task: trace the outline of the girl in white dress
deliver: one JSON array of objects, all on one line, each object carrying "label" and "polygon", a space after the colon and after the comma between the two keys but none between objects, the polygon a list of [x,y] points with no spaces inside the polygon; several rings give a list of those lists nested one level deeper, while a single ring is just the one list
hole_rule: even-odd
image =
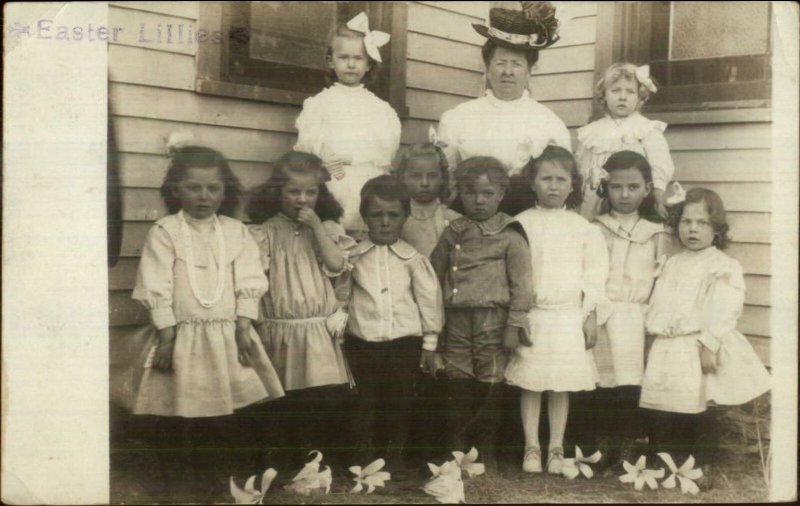
[{"label": "girl in white dress", "polygon": [[[713,443],[698,444],[702,436],[715,434],[717,428],[708,426],[711,417],[702,415],[710,405],[737,405],[746,403],[770,389],[770,376],[746,338],[736,328],[745,300],[745,287],[741,264],[722,252],[729,240],[724,207],[720,197],[712,191],[702,188],[695,188],[686,193],[684,201],[671,210],[671,224],[684,249],[669,259],[656,283],[646,318],[646,331],[656,336],[650,352],[642,384],[640,406],[651,411],[653,422],[651,444],[654,451],[668,451],[671,446],[677,454],[676,462],[700,450],[713,450]],[[701,455],[698,460],[702,465],[709,462]]]},{"label": "girl in white dress", "polygon": [[608,258],[605,244],[599,229],[574,211],[581,201],[581,180],[571,153],[563,148],[549,145],[539,157],[531,161],[523,172],[535,194],[535,207],[516,216],[530,240],[535,308],[529,313],[532,346],[518,346],[506,369],[506,381],[521,388],[521,410],[526,447],[522,470],[529,472],[542,472],[541,455],[538,434],[542,392],[547,391],[550,433],[547,467],[549,473],[560,474],[564,455],[563,442],[569,408],[569,392],[595,390],[597,371],[590,348],[595,344],[597,326],[608,320],[609,308],[605,296],[605,287],[608,270]]},{"label": "girl in white dress", "polygon": [[321,158],[332,177],[326,185],[345,211],[340,224],[358,240],[366,237],[366,226],[359,215],[360,191],[366,181],[390,171],[392,160],[399,146],[401,130],[399,118],[390,105],[373,94],[364,86],[378,73],[381,57],[378,47],[389,41],[389,35],[383,32],[369,30],[366,14],[362,13],[346,24],[336,29],[329,41],[327,63],[333,84],[318,94],[304,101],[303,109],[296,122],[299,136],[294,149],[314,154]]},{"label": "girl in white dress", "polygon": [[583,201],[580,214],[592,221],[601,211],[602,198],[597,193],[605,176],[602,167],[611,154],[625,150],[634,151],[643,154],[652,168],[653,180],[653,194],[658,215],[666,219],[667,213],[664,203],[664,192],[674,173],[674,165],[663,133],[667,126],[664,122],[647,119],[639,112],[651,95],[658,90],[649,73],[649,66],[637,67],[630,63],[615,63],[609,67],[595,88],[595,98],[603,105],[605,112],[604,117],[578,129],[576,157],[583,180]]},{"label": "girl in white dress", "polygon": [[[277,432],[285,435],[276,439],[304,459],[310,450],[318,449],[330,457],[326,444],[344,428],[336,415],[342,411],[344,388],[350,380],[340,342],[346,321],[344,315],[336,311],[339,306],[331,280],[345,271],[348,250],[357,245],[336,221],[342,215],[341,207],[324,186],[329,177],[319,158],[312,154],[292,151],[282,156],[278,161],[268,182],[255,193],[248,204],[248,216],[258,224],[249,227],[260,249],[262,266],[268,277],[271,289],[261,300],[261,318],[256,327],[265,348],[272,358],[287,394],[276,416],[284,418]],[[301,412],[306,419],[298,424],[297,417]]]},{"label": "girl in white dress", "polygon": [[612,154],[603,166],[609,178],[601,184],[610,206],[610,212],[597,217],[596,221],[605,239],[608,251],[610,268],[606,288],[612,311],[606,324],[598,328],[597,344],[593,350],[599,374],[598,388],[592,395],[592,427],[605,462],[609,464],[631,459],[630,453],[635,438],[643,428],[641,423],[642,415],[638,407],[641,382],[644,370],[645,344],[644,313],[655,283],[655,273],[673,250],[673,237],[664,226],[654,208],[651,167],[643,155],[631,151],[623,151]]},{"label": "girl in white dress", "polygon": [[[232,414],[243,420],[242,408],[266,400],[276,399],[284,395],[279,379],[251,324],[256,319],[259,300],[269,285],[260,266],[258,248],[244,224],[231,217],[239,201],[241,190],[237,179],[220,153],[204,147],[186,146],[173,151],[168,171],[160,191],[170,215],[159,220],[150,230],[143,250],[133,297],[149,310],[152,322],[142,362],[134,406],[134,415],[157,415],[158,447],[177,443],[179,459],[162,460],[165,481],[171,486],[203,467],[203,459],[211,459],[223,475],[233,471],[226,456],[199,451],[199,447],[224,449],[250,432]],[[200,478],[188,488],[199,493]],[[255,441],[239,441],[251,446]]]}]

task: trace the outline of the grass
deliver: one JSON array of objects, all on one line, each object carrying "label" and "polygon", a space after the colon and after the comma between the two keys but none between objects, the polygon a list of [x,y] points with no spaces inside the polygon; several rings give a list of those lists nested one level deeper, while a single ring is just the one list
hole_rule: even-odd
[{"label": "grass", "polygon": [[[718,461],[714,465],[710,477],[705,478],[711,486],[697,496],[683,495],[679,488],[635,491],[631,485],[620,483],[617,475],[603,476],[599,474],[589,481],[581,476],[572,481],[560,476],[525,474],[520,469],[521,454],[501,458],[497,471],[471,479],[464,479],[467,503],[638,503],[707,502],[724,503],[763,502],[768,500],[769,459],[770,455],[769,424],[769,397],[765,396],[744,406],[724,410],[719,413],[720,448]],[[306,497],[285,491],[283,487],[299,469],[286,470],[281,469],[266,496],[263,504],[436,504],[435,500],[420,489],[426,479],[420,465],[420,477],[404,482],[387,482],[387,486],[371,495],[348,493],[354,484],[346,468],[334,468],[334,478],[330,494]],[[160,480],[153,462],[152,452],[130,437],[123,436],[112,442],[111,491],[112,502],[119,504],[150,504],[159,502],[150,490]],[[206,490],[197,491],[191,502],[230,503],[232,499],[228,491],[228,476],[220,476],[207,484]],[[248,475],[236,475],[237,482],[241,487]],[[659,465],[648,458],[648,467],[655,468]],[[567,457],[572,455],[568,446]]]}]

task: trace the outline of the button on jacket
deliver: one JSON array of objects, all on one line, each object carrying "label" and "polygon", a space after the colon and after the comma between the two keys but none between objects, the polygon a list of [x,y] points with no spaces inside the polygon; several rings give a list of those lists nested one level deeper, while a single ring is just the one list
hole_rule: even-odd
[{"label": "button on jacket", "polygon": [[498,213],[488,220],[477,222],[464,217],[451,222],[444,232],[437,246],[431,255],[431,261],[442,285],[445,308],[503,307],[509,310],[507,324],[527,329],[527,314],[533,303],[530,254],[526,238],[520,225],[505,213]]},{"label": "button on jacket", "polygon": [[347,332],[368,342],[381,342],[409,336],[423,336],[423,349],[436,351],[438,337],[443,325],[443,315],[441,293],[437,278],[429,260],[402,239],[390,245],[376,245],[367,239],[358,244],[348,257],[353,269],[341,277],[337,285],[337,297],[348,304],[349,321],[347,327]]}]

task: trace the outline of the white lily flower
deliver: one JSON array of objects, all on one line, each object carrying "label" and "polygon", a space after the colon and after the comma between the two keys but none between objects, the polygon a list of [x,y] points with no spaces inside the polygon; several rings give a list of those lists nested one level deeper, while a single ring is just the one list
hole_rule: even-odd
[{"label": "white lily flower", "polygon": [[324,490],[325,495],[329,493],[332,482],[332,475],[330,467],[326,466],[324,471],[319,471],[320,463],[323,458],[323,454],[316,450],[312,450],[308,455],[316,454],[313,460],[305,465],[293,479],[291,484],[286,485],[285,488],[299,494],[308,496],[313,492],[319,492]]},{"label": "white lily flower", "polygon": [[655,490],[658,486],[656,480],[664,477],[665,472],[663,468],[656,470],[646,469],[646,456],[641,456],[637,461],[635,465],[632,465],[626,461],[623,461],[623,467],[627,473],[619,477],[620,481],[624,483],[634,483],[634,490],[641,491],[646,483],[649,488]]},{"label": "white lily flower", "polygon": [[669,489],[675,488],[676,484],[676,479],[680,482],[682,493],[689,493],[696,496],[700,491],[698,485],[693,481],[702,477],[704,472],[699,468],[694,468],[695,460],[691,454],[683,464],[678,468],[669,453],[662,452],[657,454],[667,465],[671,473],[669,477],[661,483],[663,487]]},{"label": "white lily flower", "polygon": [[439,466],[429,463],[428,466],[434,476],[423,486],[422,490],[426,493],[434,497],[439,503],[446,504],[457,504],[465,502],[464,489],[464,485],[461,476],[461,468],[456,461],[449,461]]},{"label": "white lily flower", "polygon": [[587,479],[591,479],[594,475],[592,470],[589,464],[596,464],[602,457],[601,451],[597,451],[589,457],[585,457],[580,449],[577,445],[575,448],[575,457],[564,459],[562,467],[562,474],[571,480],[575,478],[580,474],[583,474]]},{"label": "white lily flower", "polygon": [[385,465],[384,459],[377,459],[362,469],[361,466],[353,466],[348,469],[357,476],[353,480],[357,483],[350,492],[357,493],[362,491],[366,485],[368,494],[374,493],[375,487],[381,487],[385,486],[385,481],[391,480],[391,473],[384,471],[380,471]]},{"label": "white lily flower", "polygon": [[255,480],[256,476],[252,475],[245,483],[244,489],[240,489],[235,483],[233,477],[230,477],[230,491],[236,504],[262,504],[263,498],[278,472],[274,468],[269,468],[262,474],[260,491],[255,489]]},{"label": "white lily flower", "polygon": [[485,473],[485,465],[482,463],[476,463],[479,454],[477,448],[473,447],[468,453],[465,453],[458,451],[451,452],[455,458],[455,461],[461,469],[464,472],[471,478]]}]

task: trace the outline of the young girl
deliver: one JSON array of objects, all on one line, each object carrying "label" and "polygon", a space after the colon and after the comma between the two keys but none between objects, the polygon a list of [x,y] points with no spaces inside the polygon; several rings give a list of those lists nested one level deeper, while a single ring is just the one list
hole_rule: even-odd
[{"label": "young girl", "polygon": [[595,97],[604,107],[606,116],[579,129],[576,157],[584,182],[583,186],[584,200],[581,206],[581,214],[590,220],[599,214],[602,200],[596,193],[604,176],[602,166],[612,153],[624,150],[634,151],[644,155],[652,168],[653,180],[653,194],[658,215],[666,219],[667,213],[664,204],[664,192],[674,173],[674,166],[663,133],[667,125],[660,121],[649,120],[639,113],[643,105],[657,89],[649,73],[649,66],[637,67],[630,63],[615,63],[610,66],[595,87]]},{"label": "young girl", "polygon": [[263,344],[273,361],[288,395],[283,403],[286,415],[303,416],[303,420],[287,421],[289,448],[304,448],[303,457],[310,449],[319,449],[326,435],[336,431],[334,418],[325,418],[342,408],[333,404],[343,401],[334,386],[348,383],[348,371],[340,345],[344,321],[336,311],[338,305],[331,280],[345,269],[347,250],[356,244],[336,221],[341,215],[341,208],[323,184],[329,177],[318,157],[309,153],[289,152],[279,159],[268,182],[254,195],[248,206],[248,215],[258,224],[249,228],[260,248],[263,267],[268,276],[271,289],[261,300],[262,320],[256,325]]},{"label": "young girl", "polygon": [[735,327],[744,305],[745,289],[742,268],[738,262],[721,251],[728,245],[728,226],[722,201],[715,192],[702,188],[694,188],[685,195],[685,200],[670,211],[670,223],[683,249],[667,261],[656,283],[646,318],[646,331],[656,336],[650,352],[642,384],[640,406],[649,409],[653,419],[651,446],[654,451],[670,451],[676,463],[682,462],[689,453],[697,456],[700,464],[709,464],[705,450],[713,450],[713,444],[697,444],[702,434],[713,435],[717,428],[707,426],[710,418],[702,416],[709,405],[737,405],[745,403],[770,389],[770,376],[747,340]]},{"label": "young girl", "polygon": [[392,107],[365,88],[364,82],[368,82],[378,73],[381,57],[378,47],[389,41],[389,35],[378,31],[369,31],[366,15],[362,12],[344,26],[337,27],[330,39],[327,56],[327,63],[333,85],[305,101],[296,123],[299,135],[295,150],[313,153],[322,159],[332,178],[327,184],[330,191],[341,204],[345,212],[340,223],[359,240],[366,237],[366,227],[359,214],[360,191],[366,181],[389,171],[391,162],[399,146],[401,127],[399,119]]},{"label": "young girl", "polygon": [[460,217],[461,215],[441,202],[446,201],[449,193],[448,168],[447,160],[441,148],[436,145],[435,136],[429,143],[413,145],[402,151],[398,158],[397,175],[405,186],[411,199],[411,213],[403,228],[401,238],[409,243],[425,256],[430,256],[441,235],[450,222]]},{"label": "young girl", "polygon": [[[184,459],[162,463],[165,482],[172,485],[180,472],[183,479],[209,462],[217,463],[216,475],[230,473],[225,456],[201,451],[200,446],[223,449],[244,431],[230,424],[231,415],[237,410],[258,402],[283,396],[281,384],[251,324],[257,316],[258,301],[269,285],[259,264],[258,248],[244,224],[230,217],[239,202],[240,186],[225,160],[218,152],[204,147],[188,146],[173,151],[166,177],[161,187],[161,194],[170,213],[151,228],[143,250],[133,298],[149,309],[153,328],[134,406],[135,415],[158,415],[160,447],[167,442],[180,445],[177,454]],[[195,494],[204,492],[198,485],[209,483],[199,481],[190,485]]]},{"label": "young girl", "polygon": [[609,310],[605,297],[605,286],[608,269],[608,256],[601,232],[574,211],[581,201],[581,180],[572,154],[564,148],[549,146],[525,167],[524,174],[535,194],[535,206],[517,216],[530,240],[534,302],[534,307],[528,315],[532,346],[518,345],[505,373],[506,382],[521,388],[521,413],[526,446],[523,468],[525,472],[542,472],[541,455],[538,434],[542,392],[547,391],[550,432],[547,466],[548,473],[560,474],[564,455],[563,440],[568,416],[570,391],[594,390],[597,379],[597,372],[591,351],[596,337],[596,326],[605,323]]},{"label": "young girl", "polygon": [[629,454],[639,427],[636,422],[642,418],[637,410],[641,380],[644,370],[645,337],[644,332],[644,310],[653,288],[656,271],[672,250],[672,237],[662,224],[655,210],[651,167],[644,156],[632,151],[621,151],[610,156],[602,168],[608,173],[608,179],[602,183],[602,188],[611,208],[609,213],[598,216],[596,220],[605,239],[609,255],[610,267],[605,293],[611,302],[611,314],[605,325],[599,327],[597,344],[593,351],[599,374],[599,387],[594,396],[593,425],[605,463],[632,459]]}]

